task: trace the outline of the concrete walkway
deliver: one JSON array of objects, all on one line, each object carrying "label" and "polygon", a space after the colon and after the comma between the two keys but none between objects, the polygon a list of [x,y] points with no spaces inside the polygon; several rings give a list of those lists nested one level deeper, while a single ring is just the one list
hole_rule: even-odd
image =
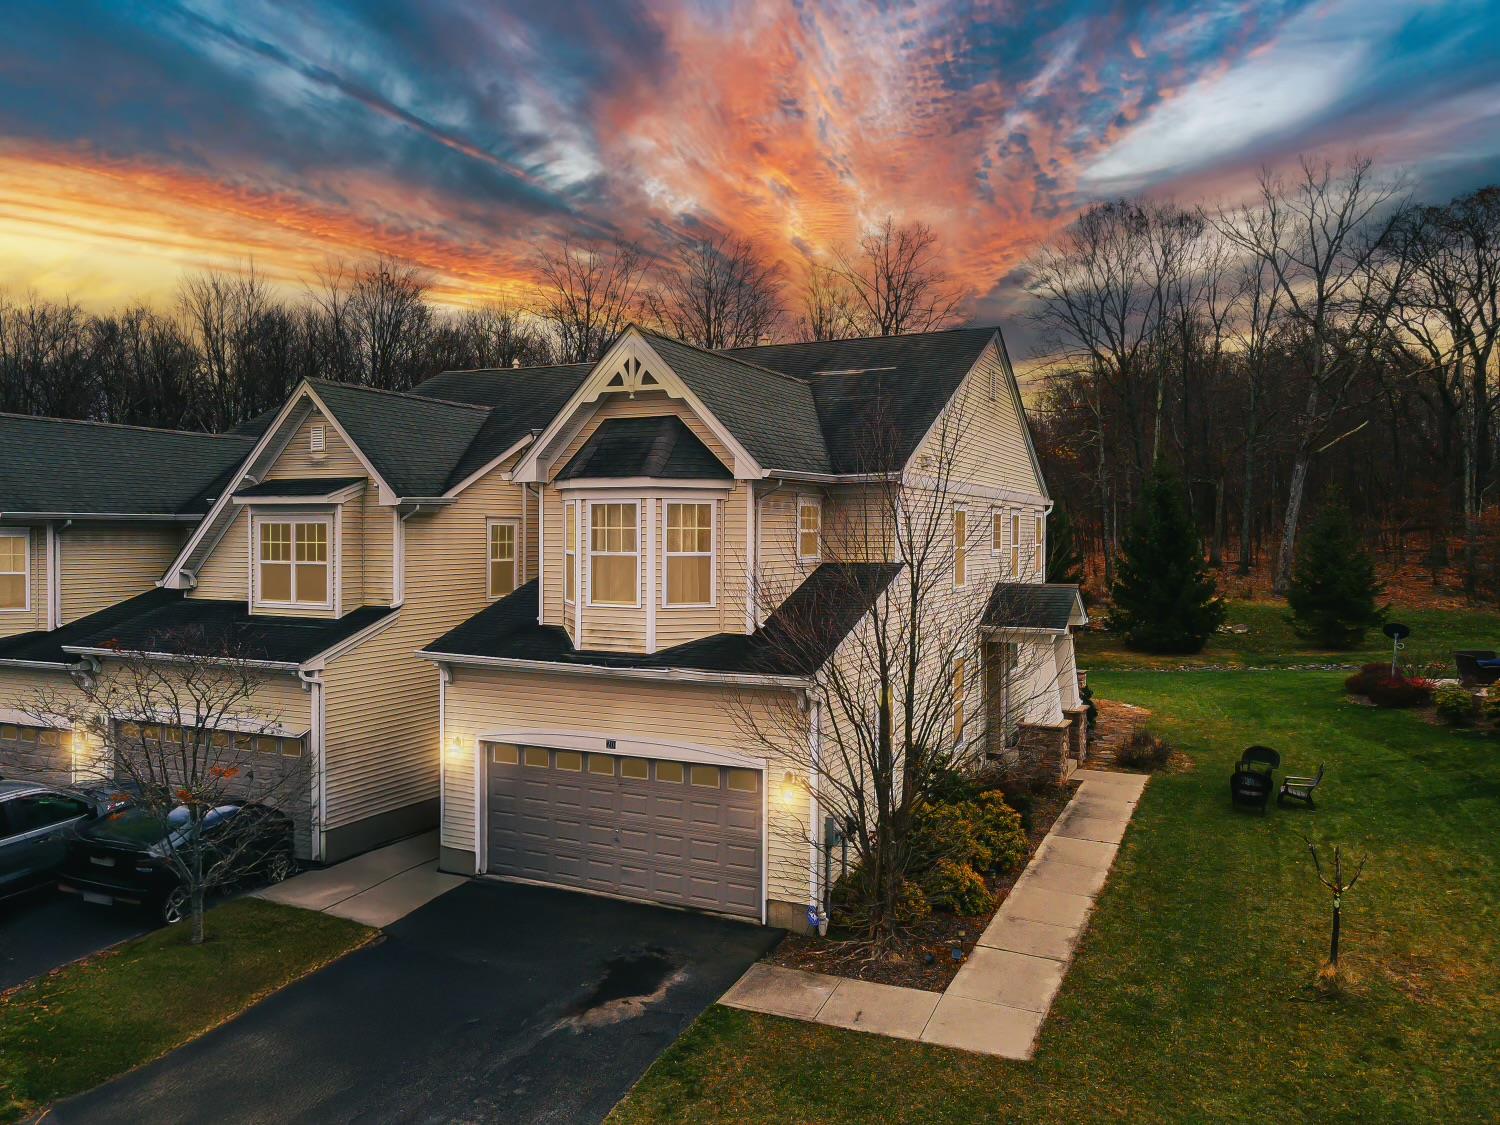
[{"label": "concrete walkway", "polygon": [[254,893],[257,898],[341,916],[375,927],[385,927],[464,882],[466,878],[437,871],[438,833],[434,831],[394,843],[325,868],[312,870]]},{"label": "concrete walkway", "polygon": [[729,1006],[834,1026],[1016,1059],[1030,1059],[1038,1032],[1059,988],[1092,906],[1105,882],[1122,838],[1148,780],[1147,776],[1080,769],[1075,775],[1082,784],[981,936],[967,961],[943,993],[860,981],[757,963],[719,1001]]}]

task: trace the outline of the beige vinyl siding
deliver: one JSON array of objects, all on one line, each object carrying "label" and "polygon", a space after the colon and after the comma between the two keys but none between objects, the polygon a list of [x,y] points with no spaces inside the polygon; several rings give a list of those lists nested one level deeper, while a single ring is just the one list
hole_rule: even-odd
[{"label": "beige vinyl siding", "polygon": [[211,599],[249,601],[248,541],[249,513],[241,507],[235,514],[231,523],[210,554],[203,562],[197,574],[197,583],[188,596]]},{"label": "beige vinyl siding", "polygon": [[957,456],[953,458],[952,481],[1040,496],[1043,488],[1028,451],[1023,405],[1012,388],[995,345],[989,345],[952,400],[944,420],[940,419],[919,447],[913,465],[919,474],[924,458],[941,458],[943,449],[957,447]]},{"label": "beige vinyl siding", "polygon": [[[27,528],[29,577],[28,582],[29,605],[23,610],[0,610],[0,637],[13,635],[47,628],[47,584],[46,533],[43,527]],[[6,531],[21,530],[7,526]]]},{"label": "beige vinyl siding", "polygon": [[565,544],[564,501],[561,494],[553,486],[543,486],[541,508],[543,524],[541,549],[545,559],[541,577],[542,617],[543,624],[566,627],[572,636],[572,620],[564,614],[564,568]]},{"label": "beige vinyl siding", "polygon": [[487,604],[487,519],[520,519],[522,486],[503,480],[498,469],[460,493],[454,505],[407,519],[405,600],[393,624],[329,663],[325,673],[325,736],[328,802],[326,828],[335,828],[438,796],[439,757],[438,680],[434,666],[414,653]]},{"label": "beige vinyl siding", "polygon": [[[366,468],[328,419],[318,409],[313,409],[306,419],[301,422],[291,439],[265,475],[265,479],[331,476],[341,477],[368,476]],[[310,448],[311,429],[318,425],[324,426],[324,453],[320,456],[313,454]]]},{"label": "beige vinyl siding", "polygon": [[338,507],[339,545],[339,575],[341,606],[345,613],[366,603],[365,590],[364,508],[362,490],[360,494],[345,500]]},{"label": "beige vinyl siding", "polygon": [[95,524],[75,524],[57,534],[61,554],[62,622],[68,623],[152,589],[183,544],[184,530],[171,525],[153,526]]},{"label": "beige vinyl siding", "polygon": [[[462,751],[446,756],[442,846],[465,851],[474,850],[475,758],[477,741],[504,731],[548,732],[559,736],[578,735],[580,748],[602,747],[601,738],[619,737],[662,743],[658,757],[673,758],[672,744],[735,752],[758,758],[765,756],[765,746],[749,744],[742,723],[749,712],[767,715],[760,725],[768,729],[785,729],[785,716],[798,706],[790,693],[711,685],[661,684],[644,681],[455,667],[453,683],[447,686],[446,735],[451,746],[456,738]],[[766,773],[768,823],[767,850],[768,897],[784,901],[806,903],[809,891],[809,798],[805,786],[794,787],[785,800],[782,779],[788,769],[803,778],[803,766],[781,757],[769,762]]]},{"label": "beige vinyl siding", "polygon": [[366,487],[359,499],[363,564],[363,593],[360,601],[351,603],[346,596],[345,605],[346,611],[358,605],[390,605],[393,598],[394,550],[397,516],[393,508],[383,506],[378,503],[378,491],[373,482]]}]

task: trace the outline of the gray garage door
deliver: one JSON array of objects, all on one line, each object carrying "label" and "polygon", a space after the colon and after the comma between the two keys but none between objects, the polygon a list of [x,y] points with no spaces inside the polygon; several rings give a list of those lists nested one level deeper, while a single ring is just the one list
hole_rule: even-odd
[{"label": "gray garage door", "polygon": [[486,743],[488,770],[488,872],[758,919],[761,913],[762,777],[758,771],[672,761]]},{"label": "gray garage door", "polygon": [[71,732],[23,724],[0,723],[0,777],[42,782],[57,785],[71,784]]}]

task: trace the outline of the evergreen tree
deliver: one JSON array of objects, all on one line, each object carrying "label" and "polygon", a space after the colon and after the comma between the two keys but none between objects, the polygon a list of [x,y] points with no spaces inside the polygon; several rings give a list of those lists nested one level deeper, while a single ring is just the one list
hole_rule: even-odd
[{"label": "evergreen tree", "polygon": [[1389,607],[1377,608],[1377,599],[1384,593],[1383,586],[1376,580],[1373,562],[1360,541],[1343,499],[1335,494],[1324,504],[1302,537],[1288,596],[1294,628],[1303,639],[1327,648],[1348,649],[1361,644],[1368,630],[1382,625]]},{"label": "evergreen tree", "polygon": [[1128,647],[1154,653],[1197,653],[1224,618],[1225,608],[1217,593],[1215,580],[1206,567],[1200,536],[1188,513],[1185,496],[1179,480],[1164,464],[1158,464],[1136,507],[1119,558],[1112,592],[1111,628],[1123,633]]},{"label": "evergreen tree", "polygon": [[1046,580],[1050,583],[1081,584],[1084,576],[1082,553],[1077,544],[1066,509],[1055,505],[1047,521],[1046,534]]}]

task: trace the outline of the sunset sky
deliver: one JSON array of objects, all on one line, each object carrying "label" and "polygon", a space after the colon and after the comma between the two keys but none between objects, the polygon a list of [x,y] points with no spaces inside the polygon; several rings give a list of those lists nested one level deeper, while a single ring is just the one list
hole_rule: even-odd
[{"label": "sunset sky", "polygon": [[1436,199],[1500,178],[1500,4],[1381,0],[1112,4],[1097,0],[874,4],[856,0],[742,3],[719,0],[307,3],[260,0],[138,4],[61,1],[9,5],[0,39],[0,287],[103,306],[138,297],[165,303],[184,269],[246,265],[294,288],[331,258],[392,252],[426,268],[443,300],[524,295],[534,241],[557,233],[622,235],[655,243],[668,233],[726,229],[750,236],[796,280],[802,263],[889,213],[932,224],[979,320],[1005,316],[1014,293],[1006,278],[1031,246],[1093,198],[1144,191],[1198,201],[1242,190],[1258,167],[1309,149],[1361,149],[1411,171],[1418,194]]}]

